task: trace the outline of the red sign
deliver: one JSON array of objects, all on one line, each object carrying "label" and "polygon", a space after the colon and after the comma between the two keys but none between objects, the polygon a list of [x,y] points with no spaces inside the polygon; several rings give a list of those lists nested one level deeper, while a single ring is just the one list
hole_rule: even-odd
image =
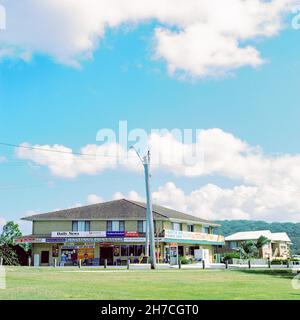
[{"label": "red sign", "polygon": [[126,231],[125,233],[125,237],[134,238],[139,237],[139,232],[135,231]]},{"label": "red sign", "polygon": [[112,243],[99,243],[97,244],[101,247],[111,247],[115,245]]},{"label": "red sign", "polygon": [[45,239],[37,238],[33,238],[24,237],[20,238],[14,239],[14,242],[17,243],[43,243],[47,241]]}]

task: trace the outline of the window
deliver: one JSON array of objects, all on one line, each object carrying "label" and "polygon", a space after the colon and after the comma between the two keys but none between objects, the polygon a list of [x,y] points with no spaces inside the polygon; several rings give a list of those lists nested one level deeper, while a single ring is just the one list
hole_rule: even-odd
[{"label": "window", "polygon": [[119,257],[120,255],[120,246],[114,246],[114,255],[115,257]]},{"label": "window", "polygon": [[135,247],[135,256],[140,256],[145,252],[144,247],[143,245],[138,245],[136,246]]},{"label": "window", "polygon": [[210,228],[208,227],[204,227],[203,229],[204,233],[208,234],[212,233],[210,231]]},{"label": "window", "polygon": [[213,229],[212,227],[212,233],[217,235],[218,233],[219,235],[219,228],[218,227],[214,227]]},{"label": "window", "polygon": [[119,231],[123,231],[121,232],[125,231],[125,222],[123,221],[119,221]]},{"label": "window", "polygon": [[146,222],[145,220],[141,220],[139,221],[138,222],[138,232],[141,233],[146,233]]},{"label": "window", "polygon": [[194,246],[190,246],[189,249],[189,255],[194,256],[195,254],[195,247]]},{"label": "window", "polygon": [[128,252],[127,247],[126,245],[121,245],[121,256],[128,256]]},{"label": "window", "polygon": [[89,231],[90,231],[90,221],[73,221],[72,224],[72,231],[82,232]]},{"label": "window", "polygon": [[115,221],[107,221],[107,231],[121,231],[121,232],[125,231],[125,222],[123,221],[113,220]]},{"label": "window", "polygon": [[235,249],[239,246],[238,245],[236,241],[233,241],[229,242],[229,248],[231,249]]},{"label": "window", "polygon": [[59,257],[59,246],[57,245],[53,245],[52,248],[52,257]]},{"label": "window", "polygon": [[128,248],[128,255],[130,256],[134,256],[134,252],[135,254],[134,250],[135,246],[133,245],[129,245]]},{"label": "window", "polygon": [[187,227],[187,231],[190,232],[194,232],[194,225],[188,224]]},{"label": "window", "polygon": [[78,231],[83,232],[85,231],[85,221],[78,221]]},{"label": "window", "polygon": [[155,236],[157,236],[157,226],[156,221],[153,221],[153,224]]},{"label": "window", "polygon": [[176,231],[182,231],[182,224],[180,223],[173,223],[173,230]]},{"label": "window", "polygon": [[119,221],[112,221],[112,230],[110,231],[120,231],[119,228]]}]

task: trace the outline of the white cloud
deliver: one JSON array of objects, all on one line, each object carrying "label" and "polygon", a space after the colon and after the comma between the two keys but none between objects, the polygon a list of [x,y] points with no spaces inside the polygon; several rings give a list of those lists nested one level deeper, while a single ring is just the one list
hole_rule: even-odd
[{"label": "white cloud", "polygon": [[113,200],[128,199],[128,200],[144,202],[145,200],[144,198],[139,195],[136,191],[130,191],[127,196],[120,192],[116,192],[112,197]]},{"label": "white cloud", "polygon": [[[290,155],[286,154],[273,156],[268,156],[257,146],[253,147],[231,134],[218,129],[198,130],[196,143],[183,143],[170,134],[161,135],[154,133],[150,135],[147,143],[150,147],[152,155],[152,169],[165,171],[179,176],[192,177],[214,175],[222,176],[235,180],[239,180],[251,185],[277,185],[283,186],[292,184],[297,188],[300,178],[300,169],[299,165],[300,155]],[[83,174],[93,175],[102,173],[104,170],[120,168],[135,171],[141,171],[142,167],[140,161],[131,149],[128,154],[119,144],[89,145],[82,147],[81,152],[85,155],[65,154],[44,151],[39,149],[55,151],[72,152],[72,149],[59,145],[37,145],[23,144],[24,146],[38,148],[32,149],[18,148],[15,153],[18,158],[31,161],[42,166],[47,166],[56,177],[73,178]],[[197,155],[192,153],[197,150]]]},{"label": "white cloud", "polygon": [[[18,220],[13,220],[14,222],[18,224],[21,231],[23,235],[28,235],[32,233],[32,222],[28,221],[20,220],[20,219]],[[3,230],[3,226],[9,221],[13,221],[12,220],[8,220],[5,218],[0,217],[0,234],[1,234]],[[37,212],[32,211],[26,213],[26,216],[34,214],[37,214]]]},{"label": "white cloud", "polygon": [[[184,144],[177,140],[170,134],[161,135],[153,134],[148,138],[154,162],[152,166],[152,171],[162,171],[183,177],[192,177],[215,176],[229,179],[237,185],[233,189],[223,189],[214,185],[207,185],[189,195],[185,195],[183,190],[178,189],[173,184],[168,184],[154,194],[154,199],[164,204],[169,204],[181,210],[194,212],[215,219],[230,217],[236,218],[279,219],[291,219],[295,221],[300,218],[300,155],[283,154],[274,156],[266,155],[261,148],[252,146],[231,134],[218,129],[211,129],[198,131],[198,139],[196,144]],[[142,170],[142,166],[137,157],[129,159],[120,164],[113,162],[111,158],[104,158],[101,162],[92,158],[82,159],[83,156],[75,155],[60,155],[38,150],[20,149],[16,152],[19,158],[29,160],[48,167],[54,175],[67,178],[77,176],[81,174],[98,174],[108,169],[119,168],[133,171]],[[122,156],[126,156],[126,152],[118,145],[100,146],[90,145],[81,149],[86,153],[92,151],[104,155],[107,149],[119,152]],[[182,162],[182,154],[190,155],[195,146],[201,151],[201,155],[196,157],[189,163]],[[134,200],[141,200],[140,196],[132,190],[126,198]],[[39,146],[59,150],[72,150],[62,146]],[[112,199],[119,199],[126,196],[117,192]]]},{"label": "white cloud", "polygon": [[93,53],[103,38],[107,29],[112,28],[119,28],[126,24],[135,25],[152,20],[156,24],[154,32],[154,57],[165,60],[171,75],[180,72],[197,77],[216,76],[246,65],[253,66],[259,66],[264,62],[254,44],[244,44],[248,40],[252,40],[258,37],[270,37],[275,35],[283,28],[282,17],[288,12],[289,6],[296,0],[274,0],[270,1],[256,0],[227,0],[222,2],[218,0],[155,0],[149,1],[143,0],[73,0],[21,0],[8,0],[4,2],[7,14],[7,30],[0,34],[0,57],[10,57],[14,56],[27,61],[33,53],[40,53],[49,55],[58,62],[78,67],[82,60],[92,58]]},{"label": "white cloud", "polygon": [[[73,178],[81,174],[85,174],[92,175],[101,173],[104,170],[116,168],[117,164],[116,159],[116,155],[120,155],[122,158],[124,152],[121,147],[116,144],[111,144],[102,146],[92,145],[87,145],[80,150],[83,155],[77,155],[71,154],[73,150],[61,145],[55,145],[51,146],[47,145],[35,145],[35,149],[18,148],[16,155],[21,159],[27,159],[32,161],[39,165],[47,166],[54,175],[69,178]],[[30,145],[24,142],[23,147],[30,147]],[[43,151],[45,150],[50,150],[51,152]]]},{"label": "white cloud", "polygon": [[138,193],[134,191],[130,191],[128,194],[127,200],[128,199],[134,201],[138,201],[142,202],[146,200],[138,194]]},{"label": "white cloud", "polygon": [[231,188],[221,188],[213,184],[208,184],[187,194],[183,190],[179,188],[172,182],[169,182],[152,193],[153,203],[168,207],[200,217],[211,220],[236,219],[245,219],[275,221],[290,221],[299,222],[300,216],[300,203],[298,194],[291,194],[287,196],[284,191],[277,190],[277,193],[272,193],[275,191],[264,188],[241,185]]},{"label": "white cloud", "polygon": [[218,219],[249,219],[253,213],[254,207],[252,202],[254,201],[256,194],[256,188],[254,187],[239,186],[232,189],[222,189],[215,185],[209,184],[199,189],[193,191],[189,194],[185,194],[183,190],[178,188],[174,183],[170,182],[159,188],[158,191],[153,193],[153,197],[159,204],[170,207],[193,214],[199,217],[215,220]]},{"label": "white cloud", "polygon": [[103,198],[99,196],[98,196],[95,194],[90,194],[89,196],[88,194],[87,201],[90,204],[95,204],[104,202]]},{"label": "white cloud", "polygon": [[[191,26],[184,31],[179,33],[160,28],[156,30],[156,37],[158,41],[157,46],[157,57],[166,60],[168,67],[169,74],[175,74],[179,71],[183,71],[185,75],[190,75],[199,77],[212,76],[222,76],[231,71],[243,66],[247,66],[257,67],[264,63],[259,52],[252,46],[240,47],[237,39],[233,36],[228,36],[210,29],[210,26],[204,26],[202,24]],[[201,40],[207,38],[205,41]]]}]

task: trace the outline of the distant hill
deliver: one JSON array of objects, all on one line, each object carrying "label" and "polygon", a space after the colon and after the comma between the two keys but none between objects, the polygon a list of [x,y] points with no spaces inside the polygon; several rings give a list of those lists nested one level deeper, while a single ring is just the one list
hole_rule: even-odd
[{"label": "distant hill", "polygon": [[293,243],[292,250],[293,254],[300,254],[300,223],[290,223],[288,222],[284,223],[276,222],[272,223],[268,223],[264,221],[235,220],[222,220],[216,222],[222,225],[221,230],[221,235],[227,236],[237,232],[244,231],[270,230],[272,232],[286,232],[290,238]]}]

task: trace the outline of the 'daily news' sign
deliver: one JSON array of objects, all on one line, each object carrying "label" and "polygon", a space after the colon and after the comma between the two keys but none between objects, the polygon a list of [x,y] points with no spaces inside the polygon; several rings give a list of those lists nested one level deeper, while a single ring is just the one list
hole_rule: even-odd
[{"label": "'daily news' sign", "polygon": [[72,237],[70,238],[81,237],[85,238],[90,237],[106,237],[106,232],[104,231],[64,231],[56,231],[58,232],[53,232],[51,233],[51,237],[56,238],[67,238]]}]

